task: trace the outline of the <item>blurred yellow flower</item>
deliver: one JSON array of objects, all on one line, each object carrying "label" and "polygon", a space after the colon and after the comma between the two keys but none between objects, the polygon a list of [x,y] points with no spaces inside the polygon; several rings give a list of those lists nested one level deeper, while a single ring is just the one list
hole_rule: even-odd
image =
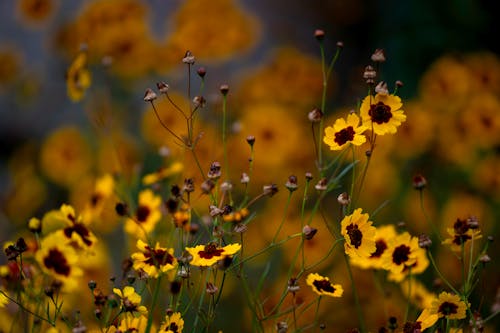
[{"label": "blurred yellow flower", "polygon": [[5,307],[6,303],[7,305],[9,301],[8,298],[4,295],[4,291],[2,290],[0,290],[0,308],[1,308]]},{"label": "blurred yellow flower", "polygon": [[120,297],[121,301],[121,306],[125,312],[136,313],[143,315],[148,313],[146,306],[140,305],[142,299],[140,295],[136,293],[134,287],[130,286],[124,286],[123,291],[117,288],[113,288],[113,292]]},{"label": "blurred yellow flower", "polygon": [[356,114],[352,113],[347,116],[347,122],[343,117],[336,120],[333,126],[329,126],[325,128],[325,135],[323,139],[324,143],[328,145],[331,150],[341,150],[348,147],[351,143],[356,146],[362,145],[366,141],[366,137],[361,134],[368,129],[366,126],[359,126],[360,119]]},{"label": "blurred yellow flower", "polygon": [[161,181],[170,176],[178,174],[183,171],[184,167],[183,163],[178,162],[174,162],[168,167],[164,167],[153,173],[146,174],[142,179],[142,183],[147,186],[150,185],[157,183]]},{"label": "blurred yellow flower", "polygon": [[382,256],[386,250],[387,252],[389,245],[389,240],[396,236],[396,232],[395,228],[392,224],[390,225],[386,225],[380,226],[376,228],[376,232],[374,238],[376,250],[369,257],[365,257],[351,256],[351,264],[360,268],[365,269],[371,268],[376,269],[383,269]]},{"label": "blurred yellow flower", "polygon": [[22,59],[21,54],[14,48],[1,46],[0,51],[0,89],[9,84],[13,82],[19,75],[21,71],[21,67]]},{"label": "blurred yellow flower", "polygon": [[411,279],[407,279],[401,282],[399,285],[404,296],[408,299],[408,291],[410,291],[410,296],[409,298],[412,303],[420,309],[425,309],[431,307],[433,302],[437,296],[434,294],[428,291],[424,285],[416,279],[412,277]]},{"label": "blurred yellow flower", "polygon": [[439,318],[437,314],[433,313],[431,313],[431,309],[429,308],[425,308],[419,316],[416,321],[416,322],[420,324],[420,329],[422,332],[426,329],[433,326],[437,321]]},{"label": "blurred yellow flower", "polygon": [[416,237],[412,237],[407,231],[389,240],[389,249],[385,251],[382,257],[382,260],[384,268],[394,274],[401,274],[406,269],[414,265],[417,259],[418,251],[421,250],[418,245],[418,240]]},{"label": "blurred yellow flower", "polygon": [[213,243],[209,243],[205,245],[198,245],[194,247],[187,247],[186,250],[193,258],[190,263],[191,265],[204,267],[207,266],[211,266],[228,256],[231,256],[240,251],[241,245],[237,243],[232,244],[222,247],[220,247]]},{"label": "blurred yellow flower", "polygon": [[58,0],[18,0],[17,3],[17,12],[21,19],[25,22],[29,24],[39,24],[47,20],[55,11],[58,5]]},{"label": "blurred yellow flower", "polygon": [[396,95],[382,94],[378,93],[374,96],[370,95],[363,100],[360,108],[360,112],[362,120],[362,124],[377,135],[392,134],[396,133],[398,127],[406,120],[406,116],[401,108],[403,105],[400,98]]},{"label": "blurred yellow flower", "polygon": [[92,164],[92,157],[90,147],[78,128],[71,126],[64,126],[51,133],[45,140],[41,148],[40,157],[40,168],[49,179],[57,184],[68,187],[76,182],[89,171]]},{"label": "blurred yellow flower", "polygon": [[[256,43],[257,29],[257,20],[250,14],[241,9],[238,2],[234,0],[212,0],[208,6],[204,0],[192,0],[183,2],[173,18],[173,33],[167,36],[166,44],[163,48],[165,57],[161,59],[167,63],[179,62],[186,50],[191,50],[195,57],[207,60],[215,60],[226,59],[235,54],[249,50]],[[175,55],[175,60],[171,58]]]},{"label": "blurred yellow flower", "polygon": [[83,98],[85,93],[91,84],[91,75],[87,67],[87,51],[80,51],[69,67],[66,74],[66,78],[67,92],[70,99],[74,102],[78,102]]},{"label": "blurred yellow flower", "polygon": [[341,222],[341,233],[345,240],[344,245],[346,255],[347,254],[351,257],[369,258],[376,250],[375,238],[376,228],[372,226],[372,222],[369,220],[369,216],[367,213],[363,214],[361,208],[358,208],[350,215],[345,216]]},{"label": "blurred yellow flower", "polygon": [[311,286],[312,290],[320,296],[341,297],[343,293],[343,287],[339,284],[333,284],[330,282],[328,277],[324,277],[316,273],[311,273],[307,276],[306,283]]},{"label": "blurred yellow flower", "polygon": [[429,265],[429,261],[425,249],[419,248],[414,250],[414,254],[415,260],[413,264],[409,265],[405,265],[402,271],[398,272],[394,270],[389,272],[388,279],[392,281],[399,282],[403,281],[407,277],[411,274],[412,276],[423,273]]},{"label": "blurred yellow flower", "polygon": [[467,219],[463,219],[457,218],[456,222],[453,224],[453,228],[447,228],[447,231],[450,237],[444,240],[441,244],[445,244],[449,245],[452,250],[457,252],[461,251],[462,245],[465,245],[468,241],[483,238],[479,229],[474,229],[470,228]]},{"label": "blurred yellow flower", "polygon": [[158,333],[182,333],[184,326],[184,321],[181,316],[181,312],[175,312],[170,315],[166,315],[164,319],[164,321],[160,327]]},{"label": "blurred yellow flower", "polygon": [[162,201],[160,196],[157,196],[151,189],[147,189],[140,192],[137,207],[134,215],[126,220],[124,229],[128,234],[138,238],[144,238],[152,231],[153,231],[156,225],[162,217],[161,208]]}]

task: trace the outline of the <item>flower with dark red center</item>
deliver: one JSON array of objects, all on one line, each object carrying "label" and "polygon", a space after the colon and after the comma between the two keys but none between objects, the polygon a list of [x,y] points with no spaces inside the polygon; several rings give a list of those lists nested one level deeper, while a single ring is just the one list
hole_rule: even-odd
[{"label": "flower with dark red center", "polygon": [[418,252],[422,250],[418,245],[418,237],[412,237],[407,231],[389,240],[388,248],[382,256],[382,267],[394,274],[400,274],[408,267],[410,267],[415,264]]},{"label": "flower with dark red center", "polygon": [[136,245],[139,251],[132,254],[131,258],[133,262],[133,268],[138,271],[144,271],[149,277],[156,278],[163,273],[167,273],[171,281],[175,277],[175,273],[177,265],[177,261],[174,255],[174,249],[169,249],[161,247],[157,242],[154,248],[151,247],[146,243],[139,239]]},{"label": "flower with dark red center", "polygon": [[441,243],[450,245],[451,249],[454,251],[461,251],[461,249],[466,243],[474,238],[474,240],[482,237],[479,229],[474,229],[470,228],[470,224],[468,223],[467,219],[462,219],[458,218],[453,225],[453,228],[447,228],[447,231],[450,237],[446,239]]},{"label": "flower with dark red center", "polygon": [[401,111],[402,104],[401,100],[398,96],[387,94],[383,94],[377,93],[375,96],[369,95],[363,101],[360,108],[360,112],[363,126],[373,130],[376,135],[395,134],[399,125],[407,119],[402,109]]},{"label": "flower with dark red center", "polygon": [[354,113],[348,114],[347,120],[340,118],[335,121],[334,125],[325,128],[325,135],[322,141],[329,146],[331,150],[342,150],[352,144],[358,147],[366,141],[366,137],[362,133],[367,130],[367,126],[359,126],[360,118]]},{"label": "flower with dark red center", "polygon": [[343,293],[343,287],[339,284],[335,284],[335,285],[330,282],[328,277],[324,277],[316,273],[310,273],[306,279],[306,283],[311,286],[314,292],[321,296],[325,295],[333,297],[341,297]]},{"label": "flower with dark red center", "polygon": [[376,228],[372,226],[372,222],[367,220],[369,219],[369,214],[362,214],[362,210],[358,208],[351,215],[345,216],[341,223],[341,232],[345,240],[344,245],[346,254],[352,257],[358,257],[367,258],[371,256],[376,250],[374,238],[376,232]]},{"label": "flower with dark red center", "polygon": [[139,201],[134,216],[127,219],[125,223],[125,229],[129,234],[139,238],[145,238],[146,234],[150,233],[155,227],[162,215],[161,210],[162,201],[160,196],[157,196],[150,188],[139,192]]},{"label": "flower with dark red center", "polygon": [[462,319],[466,317],[466,309],[467,307],[464,301],[462,301],[458,295],[452,294],[446,292],[442,292],[433,302],[430,311],[432,314],[436,314],[440,318],[444,317],[448,319]]},{"label": "flower with dark red center", "polygon": [[184,321],[181,316],[181,312],[177,312],[169,314],[168,313],[165,317],[165,321],[161,326],[158,332],[159,333],[181,333],[183,330],[184,325]]},{"label": "flower with dark red center", "polygon": [[224,247],[220,247],[215,243],[209,243],[205,245],[198,245],[192,248],[185,248],[193,258],[190,263],[191,265],[198,266],[211,266],[221,260],[228,256],[231,256],[238,252],[241,248],[241,245],[237,243],[228,245]]}]

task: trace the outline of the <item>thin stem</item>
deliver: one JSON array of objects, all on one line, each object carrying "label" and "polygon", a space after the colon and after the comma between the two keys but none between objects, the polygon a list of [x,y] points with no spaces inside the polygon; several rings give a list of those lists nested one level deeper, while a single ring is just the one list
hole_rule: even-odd
[{"label": "thin stem", "polygon": [[364,319],[358,295],[357,290],[352,273],[351,267],[349,262],[348,255],[344,253],[344,257],[348,273],[352,288],[353,295],[355,302],[356,310],[361,333],[365,333],[366,331],[364,321]]},{"label": "thin stem", "polygon": [[318,295],[317,307],[316,305],[315,313],[314,326],[316,327],[318,323],[319,319],[319,310],[321,299],[323,297],[319,296]]},{"label": "thin stem", "polygon": [[151,103],[155,114],[158,120],[164,129],[165,129],[172,135],[177,139],[183,144],[184,144],[184,141],[169,128],[163,121],[159,115],[157,110],[152,100]]},{"label": "thin stem", "polygon": [[222,109],[223,113],[222,120],[222,137],[223,145],[224,167],[224,171],[226,176],[226,180],[230,179],[229,178],[229,167],[227,151],[227,146],[226,129],[227,123],[226,125],[227,119],[227,95],[223,93],[223,100]]},{"label": "thin stem", "polygon": [[153,292],[153,297],[150,309],[148,316],[147,324],[145,332],[150,333],[152,326],[154,314],[154,310],[157,302],[160,290],[161,282],[162,275],[159,275],[156,282],[154,291]]},{"label": "thin stem", "polygon": [[454,293],[458,295],[460,294],[451,284],[443,275],[438,268],[436,264],[432,255],[431,251],[427,251],[428,255],[429,258],[433,267],[441,279]]},{"label": "thin stem", "polygon": [[423,190],[419,190],[420,194],[419,192],[420,207],[428,224],[430,225],[434,233],[438,239],[441,244],[442,240],[438,231],[436,227],[429,217],[426,210],[425,210],[423,198]]},{"label": "thin stem", "polygon": [[282,219],[280,224],[271,242],[271,244],[274,244],[283,226],[286,219],[286,213],[288,210],[288,209],[291,199],[293,191],[289,191],[289,193],[285,207]]}]

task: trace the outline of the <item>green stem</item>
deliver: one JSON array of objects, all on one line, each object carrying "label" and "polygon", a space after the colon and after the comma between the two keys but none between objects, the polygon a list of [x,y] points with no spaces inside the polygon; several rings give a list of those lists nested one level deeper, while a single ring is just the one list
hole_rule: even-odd
[{"label": "green stem", "polygon": [[438,268],[430,251],[427,251],[428,255],[429,258],[433,267],[441,279],[455,294],[460,295],[460,294],[451,284],[443,275]]},{"label": "green stem", "polygon": [[274,244],[283,226],[286,219],[287,214],[285,213],[289,210],[288,209],[291,199],[291,197],[293,192],[291,191],[289,191],[289,193],[286,204],[285,205],[284,213],[280,224],[271,242],[271,245]]},{"label": "green stem", "polygon": [[358,320],[360,327],[360,331],[361,333],[365,333],[366,331],[364,321],[364,319],[358,295],[357,290],[353,276],[350,264],[348,257],[348,255],[344,253],[344,257],[348,273],[352,288],[353,296],[355,303]]},{"label": "green stem", "polygon": [[161,285],[161,281],[162,275],[159,275],[157,279],[153,293],[153,297],[150,309],[148,316],[147,324],[145,332],[150,333],[152,326],[154,316],[154,312],[155,308],[158,298]]},{"label": "green stem", "polygon": [[223,94],[223,100],[222,109],[223,113],[222,122],[222,137],[223,145],[224,167],[224,172],[226,176],[225,180],[229,180],[229,165],[227,151],[227,144],[226,131],[227,123],[226,125],[227,119],[227,98],[226,94]]}]

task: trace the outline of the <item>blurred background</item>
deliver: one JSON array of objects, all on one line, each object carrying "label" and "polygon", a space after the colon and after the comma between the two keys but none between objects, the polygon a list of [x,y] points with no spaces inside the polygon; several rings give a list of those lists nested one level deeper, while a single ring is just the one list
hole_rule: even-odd
[{"label": "blurred background", "polygon": [[[495,37],[496,1],[463,0],[436,1],[395,1],[331,0],[327,1],[201,0],[108,0],[104,1],[8,0],[0,2],[0,221],[0,244],[24,232],[28,219],[68,202],[80,208],[85,206],[96,178],[105,173],[121,174],[134,185],[138,177],[166,165],[179,156],[173,140],[161,129],[150,107],[143,102],[144,91],[160,80],[169,83],[172,97],[181,106],[188,105],[186,71],[181,61],[187,49],[196,57],[195,69],[202,65],[207,71],[203,94],[208,102],[199,119],[204,135],[199,148],[203,167],[220,157],[220,84],[229,83],[231,171],[235,181],[248,167],[247,135],[256,135],[255,189],[266,182],[284,184],[289,174],[296,174],[302,183],[305,171],[314,171],[314,150],[307,115],[321,100],[321,67],[318,43],[313,34],[318,27],[326,32],[324,44],[328,60],[334,55],[338,40],[345,44],[333,74],[324,113],[328,124],[355,107],[368,91],[361,75],[375,49],[383,48],[388,60],[379,67],[379,78],[387,82],[391,91],[397,79],[404,83],[398,94],[402,97],[408,118],[395,137],[380,137],[360,203],[370,213],[388,199],[391,203],[377,215],[381,224],[404,222],[411,233],[429,232],[410,181],[415,174],[423,174],[429,183],[425,204],[444,235],[457,219],[478,216],[484,235],[497,235],[500,216],[500,75],[499,43]],[[67,96],[68,69],[83,48],[87,51],[91,85],[78,99]],[[498,267],[485,276],[476,297],[486,309],[494,303],[498,287]],[[270,207],[262,206],[256,221],[279,217],[286,195],[282,192]],[[168,103],[159,101],[162,118],[170,127],[182,132],[183,126]],[[110,234],[117,223],[110,203],[110,212],[96,228],[102,235]],[[273,237],[258,229],[249,230],[256,251]],[[453,278],[459,279],[459,267],[447,264],[442,269]],[[192,72],[193,97],[200,91],[200,79]],[[196,176],[197,169],[187,164],[183,177]],[[377,298],[366,298],[366,304],[377,303]],[[491,254],[498,253],[498,244],[493,244]],[[321,241],[316,241],[317,251],[323,251]],[[423,279],[432,283],[432,273]],[[374,324],[381,321],[374,312]],[[443,252],[443,261],[451,254]],[[363,147],[358,157],[365,157]]]}]

